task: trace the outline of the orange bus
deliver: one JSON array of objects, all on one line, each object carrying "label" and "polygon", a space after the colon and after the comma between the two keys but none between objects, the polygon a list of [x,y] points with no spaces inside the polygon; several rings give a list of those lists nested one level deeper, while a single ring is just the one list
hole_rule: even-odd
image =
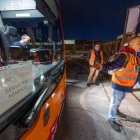
[{"label": "orange bus", "polygon": [[[0,78],[0,125],[0,139],[11,140],[15,140],[19,139],[24,140],[53,140],[54,136],[61,113],[64,105],[66,88],[66,80],[65,57],[64,37],[59,9],[59,1],[51,0],[5,0],[0,2]],[[26,35],[27,35],[31,38],[25,44],[19,39]],[[23,46],[19,44],[23,43]],[[15,46],[15,42],[17,43]]]}]

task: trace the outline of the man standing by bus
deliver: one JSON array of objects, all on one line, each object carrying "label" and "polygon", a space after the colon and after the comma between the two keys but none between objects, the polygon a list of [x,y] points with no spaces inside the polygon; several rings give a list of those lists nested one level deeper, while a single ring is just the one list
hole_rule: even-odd
[{"label": "man standing by bus", "polygon": [[112,86],[113,90],[112,97],[109,110],[109,123],[114,130],[119,132],[120,130],[121,132],[120,126],[116,121],[117,114],[118,112],[119,114],[118,109],[122,101],[125,97],[127,92],[132,92],[134,86],[138,81],[140,73],[140,57],[138,56],[138,52],[140,52],[140,37],[134,37],[129,41],[128,46],[125,47],[120,50],[120,53],[116,59],[116,60],[107,63],[101,66],[100,64],[95,66],[98,70],[114,70],[115,68],[115,72],[112,76]]},{"label": "man standing by bus", "polygon": [[89,62],[89,64],[90,70],[87,82],[87,84],[88,88],[91,84],[94,84],[99,85],[96,80],[99,73],[99,69],[98,71],[95,67],[95,64],[98,63],[102,65],[103,63],[103,54],[101,50],[100,51],[101,45],[101,43],[99,42],[95,42],[95,45],[93,42],[92,47],[90,51]]}]

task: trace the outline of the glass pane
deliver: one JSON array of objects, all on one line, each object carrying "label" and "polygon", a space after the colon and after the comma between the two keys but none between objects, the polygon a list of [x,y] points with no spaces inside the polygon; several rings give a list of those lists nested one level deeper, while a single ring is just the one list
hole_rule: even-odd
[{"label": "glass pane", "polygon": [[[60,28],[60,25],[53,25],[43,18],[37,18],[35,19],[5,19],[3,22],[9,26],[12,26],[16,28],[14,29],[9,29],[8,34],[4,36],[6,40],[0,40],[1,45],[4,41],[6,41],[10,44],[10,48],[9,48],[11,56],[8,60],[4,60],[5,62],[8,61],[8,63],[3,63],[6,64],[1,66],[0,77],[1,75],[0,88],[2,94],[3,92],[4,96],[4,97],[3,101],[0,101],[0,105],[4,105],[4,102],[9,104],[2,110],[0,110],[0,114],[4,113],[4,112],[24,98],[32,93],[36,93],[37,90],[45,81],[47,79],[48,73],[52,72],[60,63],[62,64],[63,53],[62,46],[62,40]],[[30,38],[28,41],[24,42],[23,37],[25,34],[29,36]],[[0,51],[2,50],[4,55],[4,46],[2,47]],[[28,39],[24,36],[24,38]]]}]

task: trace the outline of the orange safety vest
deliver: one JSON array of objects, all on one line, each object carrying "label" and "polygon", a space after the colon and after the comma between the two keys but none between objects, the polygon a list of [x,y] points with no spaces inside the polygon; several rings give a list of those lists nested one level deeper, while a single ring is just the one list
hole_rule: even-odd
[{"label": "orange safety vest", "polygon": [[[130,57],[129,62],[128,60],[127,65],[121,68],[116,71],[115,72],[112,77],[112,81],[117,84],[123,86],[130,87],[134,86],[134,85],[136,81],[138,76],[139,71],[140,70],[136,69],[136,67],[139,63],[140,65],[139,61],[140,63],[140,58],[133,55],[134,54],[129,53]],[[128,55],[128,53],[124,52],[123,52],[127,57]]]},{"label": "orange safety vest", "polygon": [[[89,65],[92,65],[90,66],[94,65],[96,54],[95,55],[95,50],[91,49],[93,50],[90,50],[90,54]],[[102,65],[103,63],[103,55],[102,51],[100,51],[101,63]]]}]

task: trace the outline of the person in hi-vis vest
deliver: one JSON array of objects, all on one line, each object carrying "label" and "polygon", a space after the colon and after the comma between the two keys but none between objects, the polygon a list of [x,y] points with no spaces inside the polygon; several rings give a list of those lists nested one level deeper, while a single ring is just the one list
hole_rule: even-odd
[{"label": "person in hi-vis vest", "polygon": [[99,42],[95,42],[95,45],[93,42],[92,47],[91,51],[90,49],[89,65],[90,70],[87,82],[87,86],[90,86],[92,84],[99,85],[99,83],[97,83],[96,79],[99,73],[99,70],[96,69],[95,66],[96,63],[103,64],[103,54],[101,50],[100,51],[101,45],[101,43]]},{"label": "person in hi-vis vest", "polygon": [[[138,81],[139,83],[140,67],[140,55],[139,57],[140,49],[140,37],[137,37],[137,36],[133,38],[128,42],[128,46],[126,46],[120,49],[120,52],[118,56],[114,61],[106,63],[107,64],[101,65],[99,64],[96,68],[100,70],[112,70],[116,69],[114,74],[112,76],[112,87],[113,91],[109,109],[109,117],[108,121],[111,126],[114,130],[119,132],[121,131],[120,126],[120,124],[116,123],[116,119],[118,114],[120,114],[119,110],[118,109],[122,101],[125,97],[127,92],[132,92],[134,86]],[[99,66],[100,65],[100,68]]]}]

